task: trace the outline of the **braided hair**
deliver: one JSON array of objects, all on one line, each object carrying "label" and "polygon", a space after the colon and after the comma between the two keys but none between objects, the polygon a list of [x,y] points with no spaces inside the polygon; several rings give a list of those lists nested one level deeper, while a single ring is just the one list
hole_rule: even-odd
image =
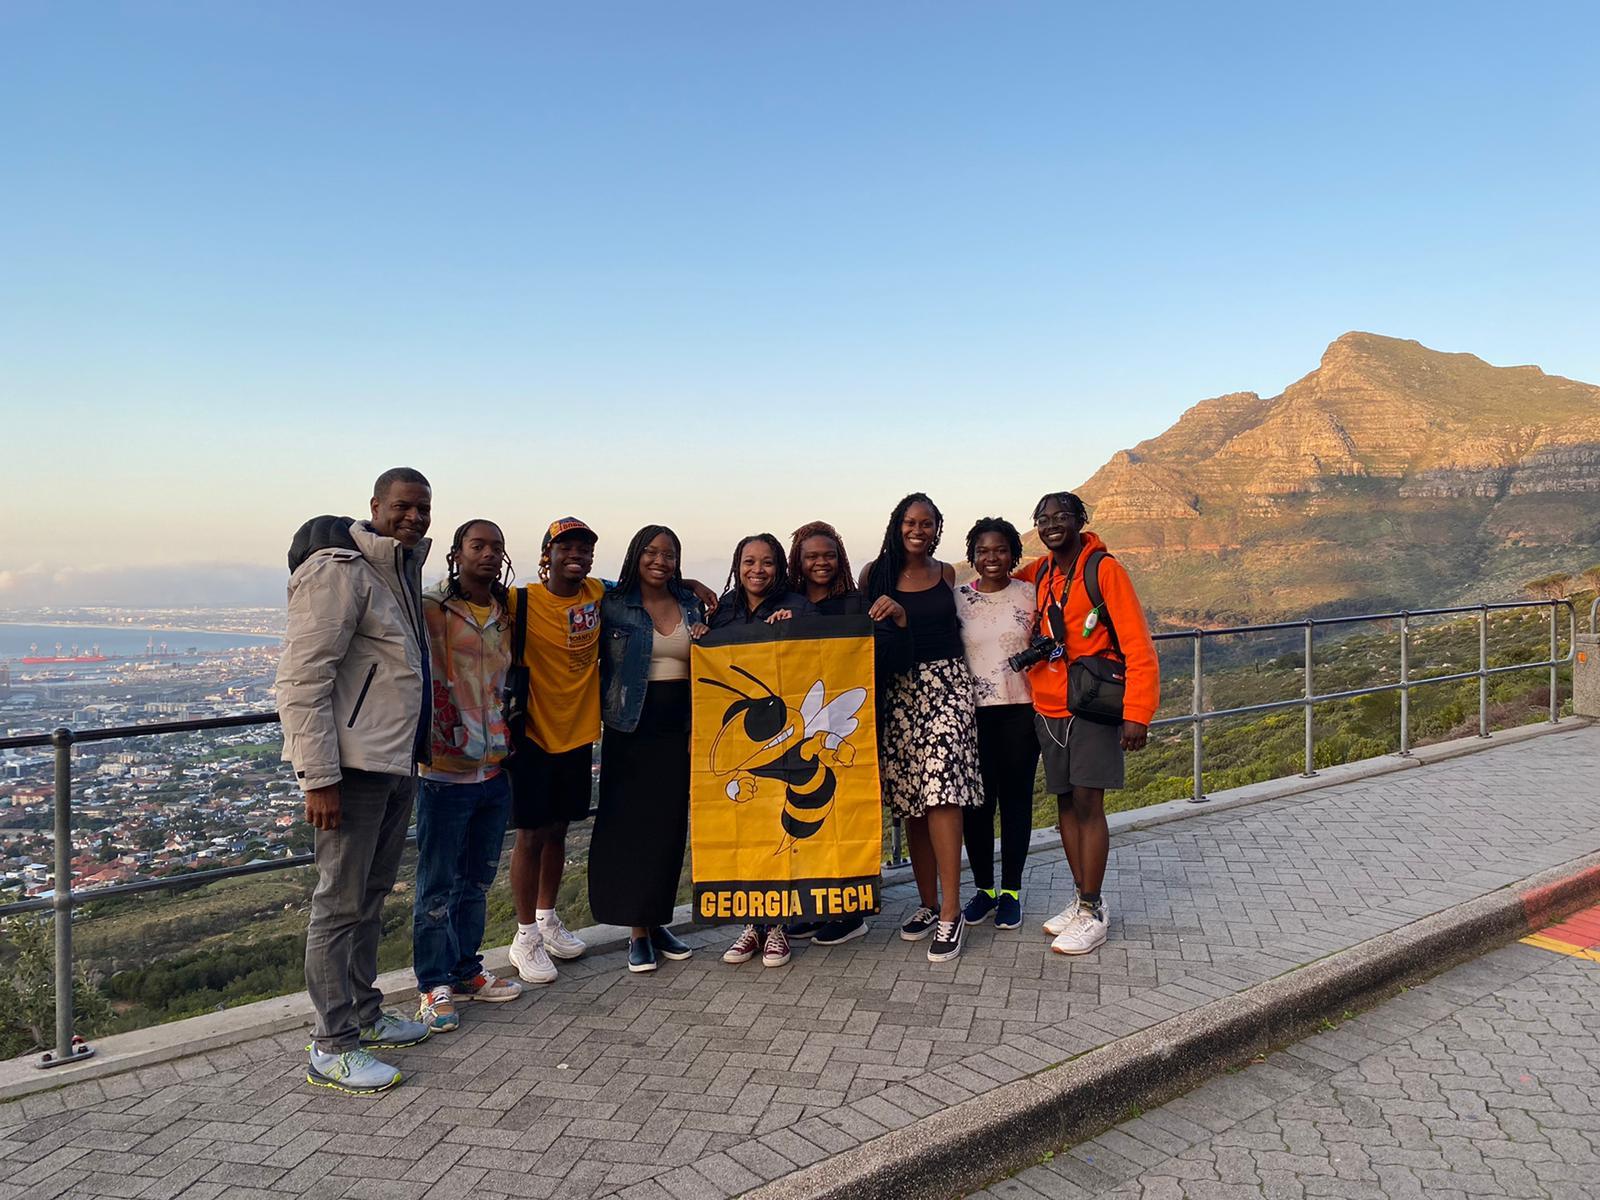
[{"label": "braided hair", "polygon": [[978,520],[967,533],[966,542],[966,557],[969,564],[975,566],[975,554],[977,542],[980,536],[986,533],[998,533],[1005,538],[1011,555],[1013,569],[1022,560],[1023,552],[1020,536],[1014,525],[1003,518],[993,517],[985,517]]},{"label": "braided hair", "polygon": [[653,524],[641,528],[632,538],[626,550],[616,587],[617,594],[625,596],[641,586],[639,565],[644,549],[658,536],[665,534],[670,540],[677,557],[672,579],[669,583],[669,590],[677,590],[683,587],[681,568],[682,553],[680,540],[673,530],[663,525]]},{"label": "braided hair", "polygon": [[939,509],[925,493],[915,492],[903,498],[895,507],[889,519],[879,554],[870,566],[866,590],[869,603],[893,590],[906,561],[906,553],[900,527],[907,512],[913,504],[920,503],[929,508],[935,518],[935,532],[927,551],[930,560],[942,536],[943,516]]},{"label": "braided hair", "polygon": [[[460,582],[459,561],[468,532],[476,525],[486,525],[494,529],[503,541],[503,533],[495,522],[484,518],[474,518],[465,522],[455,530],[447,557],[446,599],[466,599],[467,595]],[[490,586],[491,597],[499,603],[502,611],[509,611],[509,588],[515,578],[514,568],[509,555],[502,550],[502,567],[500,575]]]},{"label": "braided hair", "polygon": [[733,554],[730,570],[723,592],[723,603],[730,597],[739,598],[741,586],[738,579],[738,571],[744,548],[752,542],[762,542],[772,551],[775,563],[775,572],[773,580],[767,591],[760,600],[786,589],[790,570],[784,550],[776,537],[772,533],[764,532],[744,537],[738,544]]},{"label": "braided hair", "polygon": [[1068,514],[1076,518],[1081,526],[1088,523],[1088,513],[1084,503],[1078,495],[1069,491],[1059,491],[1046,494],[1040,499],[1033,509],[1032,519],[1037,522],[1042,515],[1046,504],[1053,500]]},{"label": "braided hair", "polygon": [[826,537],[834,542],[838,558],[838,569],[829,591],[829,599],[856,592],[857,586],[841,536],[831,524],[821,521],[813,521],[802,526],[793,532],[789,556],[788,585],[791,591],[804,594],[807,582],[802,569],[802,550],[804,542],[813,537]]}]

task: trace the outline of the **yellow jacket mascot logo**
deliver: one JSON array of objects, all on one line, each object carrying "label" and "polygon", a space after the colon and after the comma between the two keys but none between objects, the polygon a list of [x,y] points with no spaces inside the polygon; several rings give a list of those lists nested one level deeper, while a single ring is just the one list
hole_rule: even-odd
[{"label": "yellow jacket mascot logo", "polygon": [[800,618],[771,626],[754,625],[716,631],[695,647],[691,825],[696,914],[702,922],[827,919],[877,910],[881,833],[873,695],[871,625],[859,618]]}]

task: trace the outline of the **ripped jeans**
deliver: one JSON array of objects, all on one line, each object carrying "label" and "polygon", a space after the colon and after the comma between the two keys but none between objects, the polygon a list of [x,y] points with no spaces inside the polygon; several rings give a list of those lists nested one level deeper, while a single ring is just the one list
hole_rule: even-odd
[{"label": "ripped jeans", "polygon": [[511,787],[508,775],[503,771],[480,783],[450,783],[428,778],[421,779],[416,808],[418,853],[413,925],[414,963],[419,991],[426,992],[440,985],[458,985],[472,980],[481,970],[481,944],[485,929],[487,893],[495,880],[510,809]]}]

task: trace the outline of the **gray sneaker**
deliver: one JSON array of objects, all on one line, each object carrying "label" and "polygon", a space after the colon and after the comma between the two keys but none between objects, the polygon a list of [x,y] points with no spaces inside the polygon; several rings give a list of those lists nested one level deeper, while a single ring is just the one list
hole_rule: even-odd
[{"label": "gray sneaker", "polygon": [[366,1049],[358,1049],[337,1054],[322,1054],[313,1048],[310,1052],[310,1063],[306,1078],[309,1084],[359,1095],[372,1094],[384,1091],[398,1084],[402,1078],[400,1070],[376,1059]]},{"label": "gray sneaker", "polygon": [[413,1046],[427,1039],[433,1030],[421,1021],[405,1018],[393,1012],[385,1010],[381,1012],[375,1023],[360,1030],[359,1038],[361,1047],[398,1048]]}]

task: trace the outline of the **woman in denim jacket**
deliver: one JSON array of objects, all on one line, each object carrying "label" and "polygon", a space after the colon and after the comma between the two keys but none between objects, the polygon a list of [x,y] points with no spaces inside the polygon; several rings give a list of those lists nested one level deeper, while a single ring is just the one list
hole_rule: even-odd
[{"label": "woman in denim jacket", "polygon": [[597,921],[631,927],[628,969],[633,972],[655,971],[658,957],[688,959],[691,949],[664,928],[671,922],[687,839],[690,767],[689,647],[705,630],[705,608],[682,579],[680,539],[665,526],[651,525],[639,530],[629,545],[618,583],[602,600],[601,698],[604,729],[601,744],[601,780],[589,862],[590,905]]}]

